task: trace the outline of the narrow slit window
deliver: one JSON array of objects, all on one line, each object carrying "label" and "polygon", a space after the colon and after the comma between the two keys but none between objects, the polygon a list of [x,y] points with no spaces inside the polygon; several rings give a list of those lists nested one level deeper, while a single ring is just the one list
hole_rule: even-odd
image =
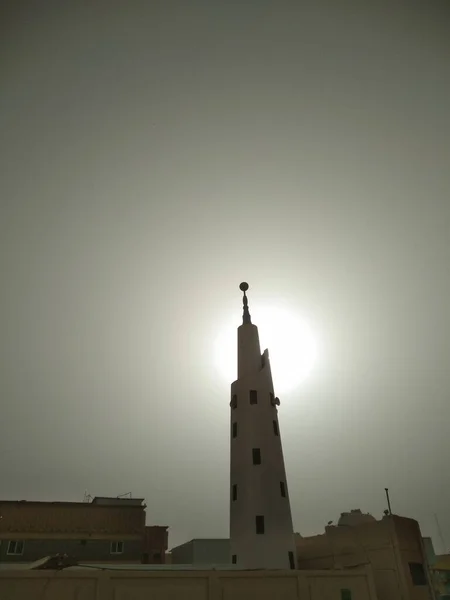
[{"label": "narrow slit window", "polygon": [[232,427],[232,437],[235,438],[237,437],[237,422],[233,422]]},{"label": "narrow slit window", "polygon": [[262,515],[257,515],[255,520],[256,526],[256,534],[263,534],[265,533],[265,529],[264,516]]},{"label": "narrow slit window", "polygon": [[271,391],[270,396],[270,403],[273,407],[274,406],[275,400],[274,395]]},{"label": "narrow slit window", "polygon": [[232,487],[232,500],[235,501],[237,500],[237,484],[234,484]]},{"label": "narrow slit window", "polygon": [[253,464],[256,465],[260,465],[261,463],[261,452],[260,448],[253,448],[252,451]]},{"label": "narrow slit window", "polygon": [[257,404],[257,391],[255,390],[250,390],[249,395],[250,404],[252,405]]},{"label": "narrow slit window", "polygon": [[232,397],[230,404],[230,405],[232,409],[236,409],[237,407],[238,402],[237,398],[237,394],[234,394]]},{"label": "narrow slit window", "polygon": [[280,481],[280,492],[282,497],[286,497],[286,490],[285,483],[282,481]]},{"label": "narrow slit window", "polygon": [[235,554],[233,555],[232,556],[232,564],[237,564],[237,555]]},{"label": "narrow slit window", "polygon": [[290,569],[293,570],[295,569],[295,565],[294,554],[292,551],[289,551],[288,553]]},{"label": "narrow slit window", "polygon": [[279,431],[278,424],[276,420],[273,420],[273,428],[274,434],[275,436],[279,436]]}]

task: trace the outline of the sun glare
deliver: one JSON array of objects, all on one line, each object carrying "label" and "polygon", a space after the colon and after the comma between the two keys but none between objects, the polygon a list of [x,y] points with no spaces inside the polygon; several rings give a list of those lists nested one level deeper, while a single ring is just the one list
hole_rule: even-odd
[{"label": "sun glare", "polygon": [[[274,383],[275,392],[280,395],[293,390],[307,377],[314,365],[317,353],[317,345],[315,337],[310,327],[293,313],[285,309],[270,307],[254,308],[250,307],[253,323],[258,326],[261,348],[261,353],[268,347]],[[223,330],[216,340],[215,355],[215,363],[222,377],[231,383],[237,378],[237,333],[236,328],[239,323],[234,319]]]}]

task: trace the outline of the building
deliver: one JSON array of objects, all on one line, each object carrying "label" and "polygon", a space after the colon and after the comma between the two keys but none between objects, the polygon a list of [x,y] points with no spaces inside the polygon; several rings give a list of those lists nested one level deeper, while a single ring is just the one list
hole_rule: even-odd
[{"label": "building", "polygon": [[326,526],[324,534],[308,537],[296,536],[297,557],[299,569],[343,569],[368,565],[372,567],[377,595],[380,600],[431,600],[433,596],[425,550],[419,525],[415,520],[394,515],[387,515],[380,520],[370,519],[351,525]]},{"label": "building", "polygon": [[29,563],[51,555],[66,554],[77,560],[105,562],[155,563],[164,562],[165,554],[168,544],[168,526],[146,526],[145,505],[141,499],[108,498],[96,497],[90,502],[52,502],[0,501],[0,563]]},{"label": "building", "polygon": [[171,558],[172,564],[193,565],[227,565],[230,561],[230,543],[229,539],[194,539],[171,549]]},{"label": "building", "polygon": [[342,512],[338,521],[338,526],[355,526],[363,523],[372,522],[376,521],[375,517],[368,513],[364,513],[359,509],[353,509],[349,512]]},{"label": "building", "polygon": [[431,575],[431,580],[433,587],[436,600],[450,600],[450,554],[437,555],[436,556],[431,538],[425,537],[423,540]]},{"label": "building", "polygon": [[249,285],[244,282],[239,286],[243,293],[243,322],[238,329],[238,379],[231,384],[230,495],[230,549],[232,562],[242,568],[295,569],[295,547],[292,520],[277,410],[280,403],[274,392],[268,350],[261,354],[258,329],[251,321],[246,293]]}]

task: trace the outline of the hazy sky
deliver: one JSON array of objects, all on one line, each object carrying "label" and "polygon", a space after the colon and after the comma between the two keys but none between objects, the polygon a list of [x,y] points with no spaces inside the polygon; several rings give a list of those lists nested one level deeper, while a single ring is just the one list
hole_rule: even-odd
[{"label": "hazy sky", "polygon": [[241,317],[240,280],[250,281],[250,306],[288,302],[315,330],[322,346],[315,368],[300,388],[281,397],[280,420],[295,529],[305,535],[321,532],[325,523],[356,506],[379,517],[385,507],[384,488],[389,485],[394,512],[416,518],[442,552],[432,513],[437,513],[450,546],[450,485],[448,469],[450,450],[450,10],[447,2],[255,1],[185,0],[48,2],[13,3],[2,17],[0,119],[1,168],[0,199],[1,338],[0,495],[2,499],[82,500],[85,490],[94,495],[116,495],[130,491],[147,499],[148,523],[170,525],[170,547],[194,537],[228,536],[229,472],[229,382],[219,379],[212,348],[232,312]]}]

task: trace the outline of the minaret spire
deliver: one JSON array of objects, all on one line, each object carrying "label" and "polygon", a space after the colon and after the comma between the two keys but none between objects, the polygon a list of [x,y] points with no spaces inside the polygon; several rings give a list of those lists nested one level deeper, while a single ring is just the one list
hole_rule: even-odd
[{"label": "minaret spire", "polygon": [[242,292],[243,290],[243,324],[251,324],[251,318],[248,307],[248,299],[246,295],[246,291],[250,288],[247,282],[242,282],[239,287]]}]

